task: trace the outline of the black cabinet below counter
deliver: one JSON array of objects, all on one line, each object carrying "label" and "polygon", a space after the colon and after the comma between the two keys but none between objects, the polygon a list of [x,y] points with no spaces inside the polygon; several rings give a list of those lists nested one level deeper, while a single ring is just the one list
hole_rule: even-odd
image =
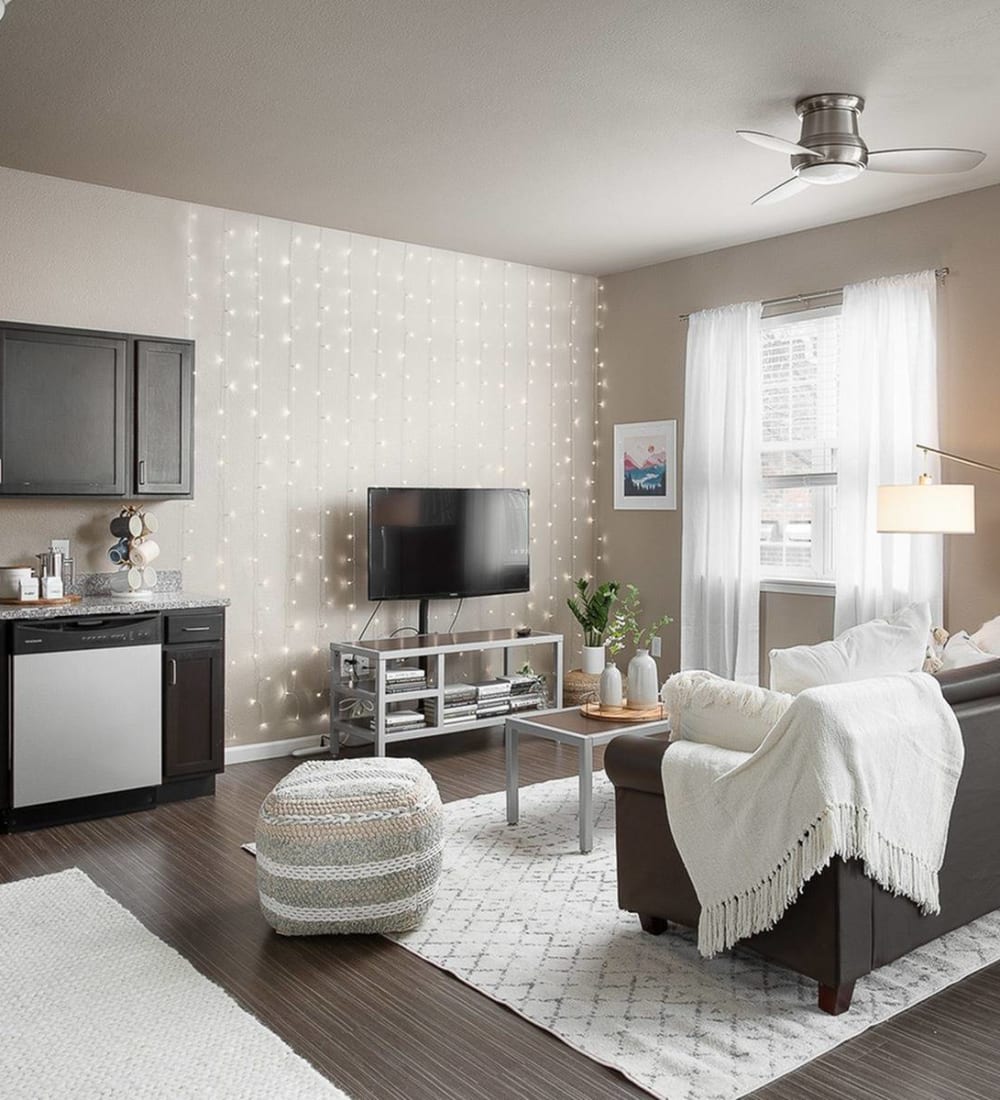
[{"label": "black cabinet below counter", "polygon": [[0,323],[0,496],[191,497],[193,490],[194,410],[194,342],[185,340],[161,340],[126,334]]},{"label": "black cabinet below counter", "polygon": [[[163,785],[173,788],[177,781],[199,776],[213,776],[224,768],[224,681],[223,614],[218,612],[200,611],[166,613],[166,643],[163,649]],[[186,639],[178,645],[173,642],[177,639]]]},{"label": "black cabinet below counter", "polygon": [[[214,793],[216,775],[224,770],[225,665],[224,651],[225,607],[194,605],[142,610],[132,605],[117,614],[67,614],[54,620],[66,624],[58,629],[52,619],[33,620],[5,615],[0,621],[0,832],[27,829],[151,808],[155,805]],[[18,712],[14,698],[25,697],[27,668],[17,664],[24,654],[30,662],[42,658],[26,648],[33,636],[51,636],[59,629],[75,640],[73,650],[116,644],[132,645],[130,633],[139,621],[147,633],[138,641],[157,648],[145,679],[152,710],[141,702],[147,695],[133,693],[132,703],[143,738],[160,736],[161,764],[146,781],[155,785],[120,791],[116,785],[94,786],[72,792],[89,796],[70,799],[67,793],[55,795],[61,802],[46,798],[24,799],[25,780],[48,772],[13,771],[28,741],[18,739],[47,726],[22,720],[29,708]],[[119,712],[130,687],[110,673],[107,689],[90,687],[87,714]],[[104,720],[90,719],[79,736],[99,730],[107,745]],[[135,740],[127,736],[120,742],[122,762],[131,754]],[[72,675],[51,686],[54,691],[72,691]],[[71,719],[60,720],[67,738],[75,737]],[[53,622],[52,627],[36,631],[34,623]],[[140,716],[148,714],[159,724],[154,728]],[[118,756],[112,752],[109,771],[113,773]],[[125,730],[138,728],[125,718]],[[82,652],[83,659],[94,658],[94,652]]]}]

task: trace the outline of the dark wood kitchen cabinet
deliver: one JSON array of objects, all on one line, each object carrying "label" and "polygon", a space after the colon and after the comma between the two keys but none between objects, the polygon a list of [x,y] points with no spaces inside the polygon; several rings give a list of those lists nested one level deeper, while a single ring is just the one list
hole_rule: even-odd
[{"label": "dark wood kitchen cabinet", "polygon": [[0,343],[0,491],[5,495],[124,495],[127,483],[128,339],[71,332],[4,329]]},{"label": "dark wood kitchen cabinet", "polygon": [[165,613],[166,631],[163,653],[163,775],[165,786],[172,781],[216,774],[224,769],[224,616],[222,612],[202,610],[195,612]]},{"label": "dark wood kitchen cabinet", "polygon": [[136,340],[136,368],[135,474],[137,495],[185,496],[191,493],[193,456],[193,345],[185,342]]},{"label": "dark wood kitchen cabinet", "polygon": [[131,335],[0,323],[0,496],[191,497],[193,488],[194,402],[194,343],[186,340],[159,340]]}]

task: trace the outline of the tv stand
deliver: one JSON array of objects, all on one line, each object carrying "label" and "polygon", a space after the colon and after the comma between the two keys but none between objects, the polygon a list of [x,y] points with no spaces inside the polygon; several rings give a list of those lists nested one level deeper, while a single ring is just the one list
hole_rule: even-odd
[{"label": "tv stand", "polygon": [[[528,636],[518,636],[513,629],[499,629],[456,633],[395,637],[358,642],[335,642],[330,644],[330,730],[331,752],[336,755],[341,731],[373,742],[375,756],[384,756],[388,743],[501,725],[505,722],[505,714],[445,723],[443,719],[445,699],[446,658],[450,655],[496,652],[502,656],[503,675],[511,674],[513,651],[541,646],[550,647],[554,656],[550,683],[546,684],[546,696],[532,712],[562,707],[563,635],[535,630]],[[405,704],[408,709],[421,709],[428,700],[434,703],[437,723],[399,730],[387,729],[386,716],[395,704]],[[426,668],[428,682],[417,690],[388,691],[386,674],[393,661]],[[345,667],[351,661],[365,670],[358,677],[345,675]],[[352,700],[360,713],[349,715]]]}]

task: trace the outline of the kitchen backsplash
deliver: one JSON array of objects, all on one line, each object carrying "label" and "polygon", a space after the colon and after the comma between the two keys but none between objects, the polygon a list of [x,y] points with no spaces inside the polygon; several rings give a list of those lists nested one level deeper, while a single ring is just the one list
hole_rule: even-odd
[{"label": "kitchen backsplash", "polygon": [[[71,587],[71,594],[85,596],[99,596],[109,594],[111,590],[110,582],[116,571],[106,572],[84,573],[79,575]],[[160,593],[182,592],[182,572],[178,570],[161,570],[157,569],[157,581],[154,591]]]}]

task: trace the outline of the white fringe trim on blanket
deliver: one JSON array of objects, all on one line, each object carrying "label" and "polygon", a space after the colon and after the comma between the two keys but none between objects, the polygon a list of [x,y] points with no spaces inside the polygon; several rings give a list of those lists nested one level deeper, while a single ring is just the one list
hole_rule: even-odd
[{"label": "white fringe trim on blanket", "polygon": [[807,881],[826,867],[835,855],[845,859],[862,859],[867,875],[892,894],[905,896],[917,904],[924,916],[940,912],[938,872],[910,852],[889,841],[873,829],[869,814],[863,808],[845,804],[829,805],[820,817],[807,828],[796,848],[788,852],[782,862],[769,877],[743,893],[702,908],[698,929],[698,950],[703,957],[710,958],[731,947],[740,940],[772,928],[801,893]]}]

